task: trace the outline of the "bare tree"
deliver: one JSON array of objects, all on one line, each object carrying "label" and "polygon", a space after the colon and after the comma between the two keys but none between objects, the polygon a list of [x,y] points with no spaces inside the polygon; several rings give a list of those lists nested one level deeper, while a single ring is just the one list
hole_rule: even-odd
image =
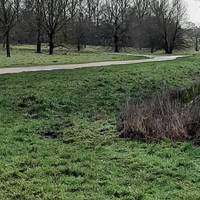
[{"label": "bare tree", "polygon": [[115,52],[119,52],[120,44],[120,35],[122,34],[124,26],[124,24],[127,18],[127,15],[128,9],[130,5],[130,0],[106,0],[106,2],[104,5],[104,18],[107,22],[111,24],[113,28],[113,36],[114,50]]},{"label": "bare tree", "polygon": [[70,42],[74,41],[75,23],[75,17],[77,14],[77,12],[78,0],[68,0],[67,6],[65,7],[64,16],[64,25],[62,29],[62,31],[64,38],[64,42]]},{"label": "bare tree", "polygon": [[165,51],[167,54],[171,54],[177,44],[178,38],[181,37],[182,31],[181,25],[184,19],[184,18],[186,11],[184,6],[181,0],[172,0],[172,2],[168,0],[152,0],[151,3],[151,8],[153,15],[155,15],[157,19],[159,27],[162,31],[162,35],[164,42],[164,47]]},{"label": "bare tree", "polygon": [[42,0],[25,0],[24,3],[24,11],[28,12],[31,17],[31,19],[27,19],[28,23],[31,28],[32,26],[36,33],[37,44],[36,53],[41,53],[41,38],[43,27],[44,22],[43,17]]},{"label": "bare tree", "polygon": [[85,37],[86,21],[86,15],[87,1],[85,0],[69,0],[65,11],[65,20],[64,35],[65,39],[70,39],[70,43],[77,45],[77,50],[80,51]]},{"label": "bare tree", "polygon": [[150,1],[148,0],[133,0],[133,7],[136,14],[137,18],[139,22],[139,24],[141,24],[145,16],[148,14],[149,10],[148,7],[149,9]]},{"label": "bare tree", "polygon": [[192,23],[192,27],[190,29],[190,33],[189,33],[191,37],[195,47],[195,51],[199,51],[199,47],[200,37],[200,27],[199,27]]},{"label": "bare tree", "polygon": [[195,27],[193,34],[194,35],[195,45],[195,51],[199,51],[199,47],[200,35],[200,28],[199,27]]},{"label": "bare tree", "polygon": [[85,0],[84,7],[84,16],[83,29],[82,28],[84,35],[84,45],[89,44],[97,44],[100,40],[99,36],[100,30],[101,21],[102,13],[102,8],[103,0]]},{"label": "bare tree", "polygon": [[65,21],[70,21],[70,19],[73,23],[74,21],[74,19],[77,13],[77,9],[79,1],[80,0],[68,0],[67,6],[65,8]]},{"label": "bare tree", "polygon": [[[76,30],[77,48],[78,51],[82,50],[81,49],[82,44],[85,43],[85,32],[84,30],[85,26],[84,28],[85,22],[85,11],[86,5],[84,1],[85,0],[78,0],[78,5],[77,9],[78,9],[77,15]],[[92,17],[91,15],[90,17]]]},{"label": "bare tree", "polygon": [[0,0],[0,24],[2,28],[4,37],[5,38],[6,50],[7,57],[9,57],[11,56],[10,47],[10,33],[12,29],[15,25],[17,21],[20,4],[20,0]]},{"label": "bare tree", "polygon": [[43,15],[43,11],[42,0],[34,0],[33,10],[34,12],[36,24],[37,34],[37,48],[36,52],[39,53],[41,53],[41,35],[43,27],[43,22],[44,24],[43,18],[44,20]]},{"label": "bare tree", "polygon": [[155,17],[148,16],[147,19],[144,20],[142,28],[145,32],[145,36],[142,39],[142,41],[146,41],[146,47],[150,48],[151,53],[155,53],[153,52],[157,49],[162,49],[163,45],[162,39],[161,35],[162,35],[158,26],[157,26]]},{"label": "bare tree", "polygon": [[103,3],[103,0],[86,0],[86,14],[89,20],[89,21],[95,23],[98,27],[100,18],[101,12],[101,7]]},{"label": "bare tree", "polygon": [[96,26],[98,27],[100,23],[100,21],[102,14],[102,10],[103,0],[93,0],[93,5],[94,3],[93,8],[93,21],[94,21]]},{"label": "bare tree", "polygon": [[[140,49],[142,48],[143,41],[144,37],[144,32],[145,26],[144,28],[143,23],[145,18],[149,18],[149,8],[150,0],[132,0],[132,4],[131,2],[132,7],[130,15],[134,16],[134,21],[133,19],[131,23],[131,27],[133,34],[134,32],[138,35],[136,39],[135,37],[134,40],[137,40],[137,43]],[[130,17],[131,19],[131,16]]]},{"label": "bare tree", "polygon": [[90,22],[91,20],[92,22],[92,18],[94,14],[94,10],[95,8],[94,7],[95,3],[94,5],[95,1],[93,0],[86,0],[86,10],[87,16]]},{"label": "bare tree", "polygon": [[48,36],[49,40],[49,55],[52,55],[54,51],[54,42],[56,34],[59,30],[63,27],[65,18],[64,17],[65,8],[67,5],[68,1],[66,0],[42,0],[42,10],[44,18],[44,26]]}]

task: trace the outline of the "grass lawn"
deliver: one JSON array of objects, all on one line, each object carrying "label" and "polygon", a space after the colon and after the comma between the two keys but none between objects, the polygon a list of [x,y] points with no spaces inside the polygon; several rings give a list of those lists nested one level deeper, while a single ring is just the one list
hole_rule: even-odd
[{"label": "grass lawn", "polygon": [[118,138],[116,131],[116,117],[122,104],[128,96],[141,98],[159,89],[163,83],[173,87],[182,87],[189,86],[200,77],[200,56],[191,57],[168,62],[97,68],[47,72],[39,72],[0,76],[0,199],[7,200],[60,200],[141,200],[200,200],[200,148],[187,143],[173,144],[167,142],[160,144],[149,144],[133,141],[127,141]]},{"label": "grass lawn", "polygon": [[117,61],[142,59],[146,58],[142,56],[126,55],[119,55],[111,54],[111,52],[104,52],[100,50],[95,50],[88,47],[88,48],[79,53],[75,51],[69,51],[62,49],[57,49],[55,50],[55,54],[51,56],[48,55],[48,51],[45,47],[42,54],[36,54],[35,51],[34,46],[29,45],[25,45],[23,46],[13,46],[11,54],[11,58],[7,58],[5,55],[5,50],[4,52],[1,48],[0,53],[0,68],[7,67],[11,67],[32,66],[55,65],[60,64],[70,64],[89,63],[93,62],[110,61],[114,61],[119,60]]}]

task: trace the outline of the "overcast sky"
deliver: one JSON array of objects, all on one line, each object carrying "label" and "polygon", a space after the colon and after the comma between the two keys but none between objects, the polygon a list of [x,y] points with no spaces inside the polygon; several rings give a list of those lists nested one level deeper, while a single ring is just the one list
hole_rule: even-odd
[{"label": "overcast sky", "polygon": [[188,9],[188,20],[198,24],[199,26],[200,24],[200,0],[185,0],[187,11]]}]

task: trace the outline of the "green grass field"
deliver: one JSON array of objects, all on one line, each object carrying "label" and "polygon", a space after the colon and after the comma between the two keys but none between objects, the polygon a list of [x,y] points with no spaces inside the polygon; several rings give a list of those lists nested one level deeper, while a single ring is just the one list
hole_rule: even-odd
[{"label": "green grass field", "polygon": [[121,106],[129,96],[136,98],[142,98],[161,88],[163,84],[173,87],[184,87],[189,86],[200,78],[200,56],[195,56],[168,62],[131,65],[49,72],[24,73],[16,75],[0,75],[0,199],[5,200],[104,200],[191,200],[200,200],[200,148],[187,143],[172,144],[167,141],[161,144],[149,144],[119,139],[116,130],[116,119]]},{"label": "green grass field", "polygon": [[14,46],[12,47],[11,58],[7,58],[5,55],[5,50],[4,52],[1,48],[0,53],[0,68],[6,67],[37,66],[51,65],[66,64],[70,64],[89,63],[93,62],[110,61],[117,61],[142,59],[146,58],[142,56],[128,55],[116,55],[111,53],[111,51],[107,50],[107,52],[104,51],[100,49],[96,49],[88,47],[88,48],[84,50],[79,53],[73,50],[68,50],[60,48],[55,49],[55,54],[51,56],[48,55],[48,50],[44,46],[42,54],[36,54],[35,51],[35,46],[29,45],[21,45],[19,46]]}]

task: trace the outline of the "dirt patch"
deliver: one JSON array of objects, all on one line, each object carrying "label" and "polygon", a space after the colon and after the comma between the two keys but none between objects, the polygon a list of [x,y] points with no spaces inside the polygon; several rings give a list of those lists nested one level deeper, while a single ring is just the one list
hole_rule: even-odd
[{"label": "dirt patch", "polygon": [[28,95],[26,96],[20,97],[20,98],[19,102],[18,107],[23,110],[24,116],[28,118],[35,119],[41,118],[46,116],[47,111],[50,110],[54,109],[54,105],[49,101],[45,99],[43,99],[33,95]]},{"label": "dirt patch", "polygon": [[69,120],[62,120],[64,121],[60,120],[61,121],[56,120],[55,121],[51,121],[47,124],[45,124],[36,131],[42,138],[47,139],[63,139],[64,134],[65,130],[65,129],[73,127],[75,125]]}]

